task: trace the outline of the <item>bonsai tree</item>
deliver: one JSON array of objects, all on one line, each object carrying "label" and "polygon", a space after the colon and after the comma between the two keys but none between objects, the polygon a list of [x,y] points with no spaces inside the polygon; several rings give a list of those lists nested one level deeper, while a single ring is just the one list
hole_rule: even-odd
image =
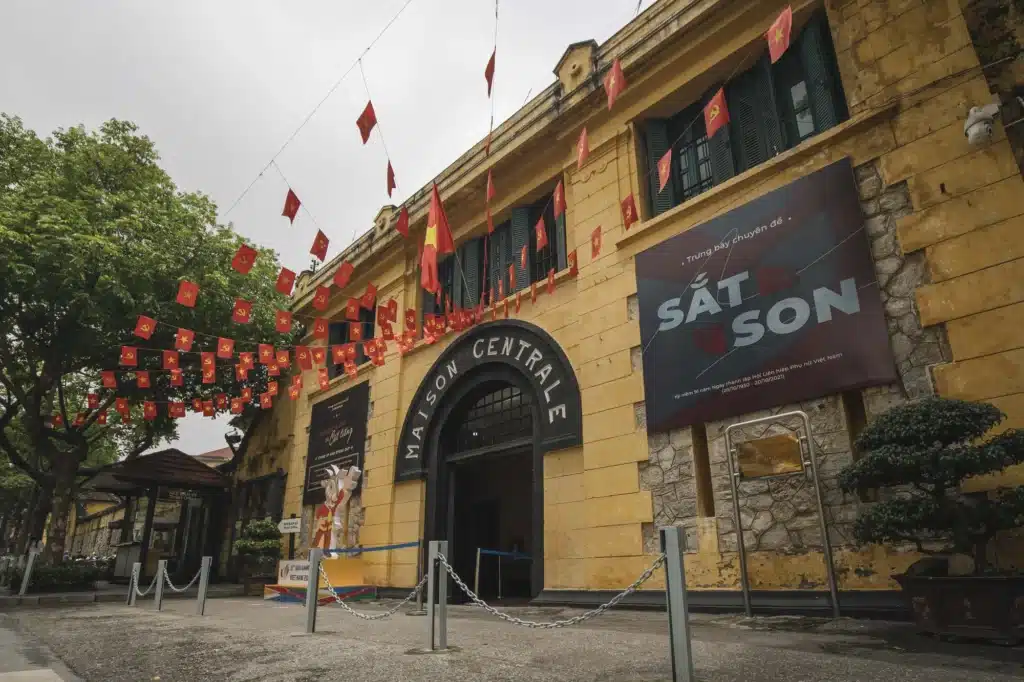
[{"label": "bonsai tree", "polygon": [[247,524],[240,537],[234,544],[234,549],[241,559],[246,595],[249,591],[249,580],[253,569],[263,566],[280,558],[281,550],[280,542],[281,534],[274,522],[268,519],[254,520]]},{"label": "bonsai tree", "polygon": [[989,542],[997,533],[1024,525],[1024,486],[987,493],[964,493],[960,485],[969,477],[998,472],[1008,466],[1024,462],[1024,431],[1012,430],[984,439],[985,435],[1006,416],[990,404],[933,398],[893,408],[868,425],[855,443],[862,456],[840,474],[840,486],[848,492],[887,487],[901,487],[892,497],[862,510],[854,525],[854,536],[861,543],[888,543],[913,542],[922,554],[973,554],[976,575],[991,570],[986,551]]}]

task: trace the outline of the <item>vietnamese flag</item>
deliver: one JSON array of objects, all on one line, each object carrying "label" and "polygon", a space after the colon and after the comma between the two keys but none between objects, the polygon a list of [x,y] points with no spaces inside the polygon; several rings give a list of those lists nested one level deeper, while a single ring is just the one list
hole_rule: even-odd
[{"label": "vietnamese flag", "polygon": [[177,303],[187,307],[193,307],[195,306],[199,288],[197,284],[190,282],[186,280],[182,280],[179,284],[179,289],[176,299]]},{"label": "vietnamese flag", "polygon": [[135,335],[144,339],[149,340],[156,327],[156,321],[149,317],[143,315],[139,315],[134,332]]},{"label": "vietnamese flag", "polygon": [[312,334],[315,339],[327,339],[329,336],[329,325],[326,318],[316,318],[314,322]]},{"label": "vietnamese flag", "polygon": [[310,254],[313,255],[322,262],[326,259],[328,249],[329,241],[328,237],[319,229],[310,250]]},{"label": "vietnamese flag", "polygon": [[720,88],[718,92],[712,97],[704,108],[704,115],[707,137],[710,138],[721,128],[729,122],[729,115],[726,103],[724,89]]},{"label": "vietnamese flag", "polygon": [[236,372],[235,377],[237,382],[247,381],[248,377],[249,369],[238,363],[235,367]]},{"label": "vietnamese flag", "polygon": [[96,424],[101,425],[107,425],[107,410],[103,410],[98,413]]},{"label": "vietnamese flag", "polygon": [[138,366],[138,353],[137,348],[128,346],[122,346],[120,357],[120,364],[124,366]]},{"label": "vietnamese flag", "polygon": [[578,269],[577,252],[575,249],[567,255],[567,262],[570,276],[574,276],[578,275]]},{"label": "vietnamese flag", "polygon": [[99,406],[99,398],[98,394],[91,393],[87,395],[87,405],[88,409],[97,409]]},{"label": "vietnamese flag", "polygon": [[330,380],[328,370],[325,368],[323,368],[318,371],[318,384],[320,389],[323,390],[328,389]]},{"label": "vietnamese flag", "polygon": [[234,303],[232,318],[233,321],[240,324],[248,324],[251,320],[251,312],[252,304],[244,299],[237,298]]},{"label": "vietnamese flag", "polygon": [[542,214],[535,226],[536,250],[539,252],[548,245],[548,241],[546,231],[546,227],[543,215]]},{"label": "vietnamese flag", "polygon": [[239,247],[231,263],[231,267],[243,275],[248,274],[253,266],[258,253],[256,250],[243,243]]},{"label": "vietnamese flag", "polygon": [[260,395],[259,401],[261,409],[271,409],[273,406],[272,396],[269,392],[265,392]]},{"label": "vietnamese flag", "polygon": [[563,183],[560,179],[553,193],[553,199],[554,217],[556,220],[564,214],[566,207],[564,193]]},{"label": "vietnamese flag", "polygon": [[162,367],[166,370],[172,370],[179,369],[179,353],[174,350],[164,350],[162,353]]},{"label": "vietnamese flag", "polygon": [[118,387],[116,376],[114,371],[101,371],[101,379],[102,387],[115,389]]},{"label": "vietnamese flag", "polygon": [[344,351],[344,347],[340,345],[335,345],[331,347],[332,362],[336,365],[343,364],[345,360]]},{"label": "vietnamese flag", "polygon": [[258,349],[259,359],[262,364],[271,364],[274,360],[274,347],[269,344],[259,344]]},{"label": "vietnamese flag", "polygon": [[375,112],[371,101],[368,102],[366,106],[358,118],[356,122],[359,129],[363,145],[367,142],[373,129],[377,122]]},{"label": "vietnamese flag", "polygon": [[354,342],[355,341],[360,341],[363,339],[362,328],[362,324],[358,322],[349,322],[349,340]]},{"label": "vietnamese flag", "polygon": [[516,290],[516,278],[515,265],[510,263],[508,268],[509,274],[509,291],[511,292]]},{"label": "vietnamese flag", "polygon": [[287,268],[282,267],[277,280],[275,288],[279,292],[287,296],[291,295],[295,279],[295,273]]},{"label": "vietnamese flag", "polygon": [[157,412],[156,403],[152,401],[144,401],[144,419],[149,420],[153,420],[157,417]]},{"label": "vietnamese flag", "polygon": [[175,349],[187,352],[191,351],[194,339],[194,332],[190,330],[182,328],[179,328],[175,337]]},{"label": "vietnamese flag", "polygon": [[421,285],[426,291],[437,294],[440,290],[440,284],[438,279],[437,256],[454,252],[454,243],[436,183],[432,187],[431,201],[428,212],[427,225],[421,260]]},{"label": "vietnamese flag", "polygon": [[669,180],[671,175],[672,149],[670,147],[658,162],[657,166],[659,179],[659,193],[663,191]]},{"label": "vietnamese flag", "polygon": [[404,205],[400,211],[395,226],[396,231],[404,237],[402,238],[407,238],[409,230],[409,214],[407,209]]},{"label": "vietnamese flag", "polygon": [[484,74],[487,85],[487,92],[489,98],[492,92],[493,80],[495,72],[496,49],[495,47],[486,65]]},{"label": "vietnamese flag", "polygon": [[343,288],[348,285],[349,281],[354,270],[354,266],[350,262],[346,261],[341,264],[335,272],[333,279],[334,285],[339,288]]},{"label": "vietnamese flag", "polygon": [[580,170],[586,162],[589,156],[589,145],[586,127],[584,126],[577,144],[577,170]]},{"label": "vietnamese flag", "polygon": [[787,6],[780,14],[765,34],[768,44],[770,56],[770,60],[772,64],[777,62],[789,47],[791,38],[793,16],[791,6]]},{"label": "vietnamese flag", "polygon": [[254,367],[254,358],[252,352],[239,352],[239,365],[248,370],[253,369]]},{"label": "vietnamese flag", "polygon": [[328,306],[330,291],[329,287],[325,286],[318,286],[312,302],[313,308],[320,311],[324,311]]},{"label": "vietnamese flag", "polygon": [[292,323],[292,313],[288,311],[278,310],[275,317],[275,328],[278,333],[287,333],[291,331]]},{"label": "vietnamese flag", "polygon": [[345,319],[351,321],[358,321],[359,319],[360,300],[356,298],[350,298],[346,301],[345,312]]},{"label": "vietnamese flag", "polygon": [[390,160],[389,158],[387,165],[387,192],[389,199],[392,195],[392,191],[397,187],[395,179],[395,174]]},{"label": "vietnamese flag", "polygon": [[185,404],[182,402],[172,402],[169,406],[169,416],[173,418],[184,418],[186,413],[185,410]]},{"label": "vietnamese flag", "polygon": [[597,226],[592,233],[590,238],[591,244],[591,254],[592,260],[597,259],[601,251],[602,241],[601,226]]},{"label": "vietnamese flag", "polygon": [[604,85],[606,92],[608,110],[611,110],[618,96],[624,91],[626,84],[620,60],[617,57],[613,62],[612,67],[604,79]]},{"label": "vietnamese flag", "polygon": [[324,364],[326,359],[326,348],[322,347],[313,347],[310,352],[312,358],[312,362],[315,364],[320,365]]},{"label": "vietnamese flag", "polygon": [[551,268],[548,273],[547,280],[547,294],[553,294],[555,289],[555,269]]},{"label": "vietnamese flag", "polygon": [[489,204],[492,199],[496,196],[496,191],[495,186],[493,182],[493,171],[489,168],[487,179],[485,199],[485,203]]},{"label": "vietnamese flag", "polygon": [[150,388],[151,386],[150,376],[148,371],[140,371],[135,372],[136,375],[137,385],[138,388]]},{"label": "vietnamese flag", "polygon": [[638,221],[637,211],[635,201],[633,194],[629,194],[621,203],[621,209],[624,227],[627,232],[632,225]]},{"label": "vietnamese flag", "polygon": [[301,202],[293,190],[289,188],[287,193],[282,215],[288,217],[292,225],[298,212]]}]

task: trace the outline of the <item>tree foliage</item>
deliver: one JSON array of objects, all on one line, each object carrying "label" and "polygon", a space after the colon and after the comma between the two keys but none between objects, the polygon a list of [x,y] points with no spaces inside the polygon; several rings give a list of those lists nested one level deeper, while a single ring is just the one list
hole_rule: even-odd
[{"label": "tree foliage", "polygon": [[[55,499],[69,490],[74,475],[101,442],[112,443],[125,456],[134,456],[177,433],[163,403],[154,421],[142,421],[138,401],[189,401],[195,397],[210,399],[221,393],[236,397],[247,384],[256,396],[266,388],[266,369],[259,365],[244,384],[236,381],[233,362],[219,360],[216,384],[202,384],[198,351],[214,351],[218,336],[235,339],[235,350],[256,350],[256,342],[289,343],[274,330],[274,311],[285,305],[284,297],[273,289],[279,267],[274,252],[260,249],[254,268],[245,276],[231,269],[230,262],[242,239],[228,226],[217,224],[216,205],[205,195],[180,191],[161,167],[155,145],[129,122],[110,120],[92,133],[81,127],[58,130],[42,141],[16,118],[0,114],[0,261],[0,381],[4,390],[0,398],[0,449],[41,485],[56,486],[53,517],[66,520],[68,501]],[[151,369],[152,389],[138,389],[132,373],[119,372],[117,391],[99,389],[99,371],[118,368],[121,345],[140,346],[138,369]],[[184,387],[171,387],[169,373],[161,371],[161,349],[173,349],[177,327],[196,331],[194,352],[180,356]],[[135,406],[130,424],[112,414],[106,426],[97,425],[100,412],[110,408],[116,396],[129,398]],[[200,285],[197,305],[190,309],[174,302],[181,279]],[[158,320],[158,329],[147,342],[132,335],[140,313]],[[252,302],[252,323],[234,324],[230,314],[236,297]],[[18,428],[39,463],[33,465],[12,439]],[[84,395],[91,391],[102,395],[99,409],[87,410]],[[64,426],[52,426],[49,416],[62,414]],[[63,535],[52,520],[48,540]]]},{"label": "tree foliage", "polygon": [[1024,525],[1024,488],[1003,489],[990,494],[964,494],[960,486],[969,477],[998,472],[1008,466],[1024,462],[1024,431],[1010,430],[986,439],[982,438],[1006,417],[994,405],[941,398],[932,398],[893,408],[868,425],[857,439],[857,447],[864,455],[840,473],[840,486],[848,492],[874,488],[905,486],[907,490],[863,510],[854,524],[854,534],[858,541],[880,543],[913,542],[924,552],[926,544],[938,543],[943,550],[974,554],[976,571],[987,569],[986,546],[997,533]]}]

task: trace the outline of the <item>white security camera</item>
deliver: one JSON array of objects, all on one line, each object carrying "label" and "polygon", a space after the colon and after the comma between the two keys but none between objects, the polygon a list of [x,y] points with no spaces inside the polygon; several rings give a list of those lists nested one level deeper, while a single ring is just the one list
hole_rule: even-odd
[{"label": "white security camera", "polygon": [[999,113],[1000,108],[998,103],[993,103],[978,107],[972,107],[969,111],[967,118],[964,124],[964,132],[970,145],[979,145],[988,142],[992,136],[995,116]]}]

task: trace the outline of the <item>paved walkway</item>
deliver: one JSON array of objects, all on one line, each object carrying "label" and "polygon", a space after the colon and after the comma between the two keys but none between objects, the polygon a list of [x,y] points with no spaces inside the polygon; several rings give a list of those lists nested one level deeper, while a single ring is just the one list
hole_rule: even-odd
[{"label": "paved walkway", "polygon": [[74,682],[80,679],[70,673],[64,665],[46,648],[37,641],[18,631],[13,620],[9,616],[0,615],[0,682]]},{"label": "paved walkway", "polygon": [[[403,682],[407,680],[508,681],[659,681],[671,679],[665,613],[614,611],[579,626],[549,630],[529,629],[506,624],[475,608],[462,606],[450,608],[449,642],[460,649],[443,655],[416,652],[426,644],[426,618],[399,614],[385,621],[364,621],[333,606],[320,609],[317,635],[303,636],[303,607],[242,598],[208,601],[206,617],[194,616],[194,601],[173,600],[158,614],[150,602],[134,608],[108,603],[79,608],[20,609],[9,614],[24,628],[48,644],[79,675],[89,682],[137,682],[141,680],[196,682],[200,680],[306,682],[340,680]],[[916,635],[908,625],[782,618],[760,619],[695,615],[693,650],[699,682],[825,681],[926,682],[1008,682],[1024,676],[1024,651],[974,643],[941,643]],[[567,608],[510,608],[517,616],[538,620],[562,619],[577,613]],[[362,602],[357,609],[378,614],[383,607]]]},{"label": "paved walkway", "polygon": [[[107,585],[96,590],[79,592],[30,593],[23,598],[0,590],[0,611],[20,606],[29,606],[71,604],[81,604],[99,602],[125,603],[129,591],[127,585]],[[233,597],[242,596],[243,586],[230,583],[211,584],[208,589],[208,598]],[[164,599],[184,598],[195,599],[198,589],[196,585],[183,592],[177,593],[165,587]],[[152,589],[144,599],[153,599]]]}]

